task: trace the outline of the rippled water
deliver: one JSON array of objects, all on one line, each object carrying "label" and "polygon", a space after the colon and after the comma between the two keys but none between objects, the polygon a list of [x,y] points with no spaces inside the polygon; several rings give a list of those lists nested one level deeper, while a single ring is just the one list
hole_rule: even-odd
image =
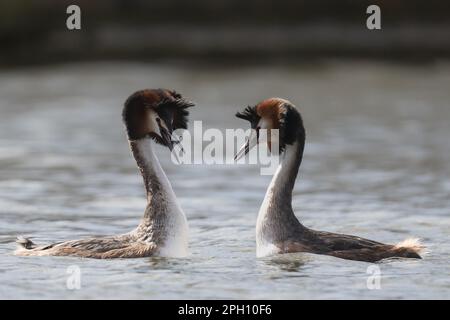
[{"label": "rippled water", "polygon": [[[310,298],[450,298],[449,257],[450,211],[450,64],[417,67],[359,63],[331,63],[306,67],[274,67],[218,69],[165,67],[152,65],[111,63],[74,65],[0,72],[0,298],[242,298],[287,299]],[[168,152],[160,147],[158,154],[189,220],[191,256],[185,259],[150,258],[107,261],[62,257],[15,257],[13,240],[17,234],[29,235],[38,243],[72,239],[93,235],[117,234],[131,230],[139,221],[145,205],[142,183],[128,148],[120,117],[122,103],[131,92],[144,87],[173,87],[198,104],[191,112],[191,120],[203,120],[206,127],[235,128],[248,126],[232,116],[237,110],[271,96],[286,97],[302,109],[308,133],[306,153],[294,194],[293,208],[303,223],[317,229],[354,234],[393,244],[410,236],[422,237],[430,252],[423,260],[393,260],[377,264],[381,272],[381,290],[367,289],[367,263],[308,254],[256,259],[254,229],[257,213],[270,177],[260,175],[258,166],[176,166],[170,162]],[[79,266],[81,273],[81,290],[67,290],[68,266]]]}]

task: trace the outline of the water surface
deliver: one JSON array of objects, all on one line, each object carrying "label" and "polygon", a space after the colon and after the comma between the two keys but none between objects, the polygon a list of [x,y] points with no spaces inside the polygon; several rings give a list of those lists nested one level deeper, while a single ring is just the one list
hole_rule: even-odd
[{"label": "water surface", "polygon": [[[194,299],[222,298],[249,299],[355,298],[360,299],[450,298],[449,240],[450,228],[450,105],[450,64],[421,67],[371,63],[330,63],[308,67],[263,67],[222,69],[173,67],[144,64],[96,63],[4,71],[0,75],[0,298],[77,299],[81,298]],[[381,272],[381,290],[367,289],[367,269],[371,264],[309,254],[256,259],[254,227],[257,213],[270,177],[260,175],[258,165],[177,166],[170,161],[168,151],[159,147],[158,154],[189,221],[191,257],[183,259],[146,258],[126,260],[102,261],[69,257],[16,257],[12,255],[15,235],[23,234],[40,243],[127,232],[137,225],[145,206],[142,182],[129,151],[120,116],[123,102],[135,90],[149,87],[173,87],[198,104],[191,112],[191,120],[203,120],[205,128],[240,128],[248,125],[232,115],[237,111],[272,95],[289,99],[301,109],[307,130],[306,154],[294,192],[293,208],[303,223],[312,228],[354,234],[393,244],[410,236],[422,237],[430,252],[423,260],[391,260],[377,264]],[[66,285],[68,267],[74,265],[81,269],[81,290],[69,290]]]}]

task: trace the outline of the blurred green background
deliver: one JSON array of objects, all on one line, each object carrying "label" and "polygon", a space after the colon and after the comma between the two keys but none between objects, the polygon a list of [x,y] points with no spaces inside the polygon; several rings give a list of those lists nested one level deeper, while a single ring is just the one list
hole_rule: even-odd
[{"label": "blurred green background", "polygon": [[[135,1],[117,0],[71,0],[0,0],[0,66],[8,66],[89,60],[136,60],[145,61],[176,60],[184,62],[232,62],[300,62],[324,58],[361,58],[394,59],[405,61],[431,61],[450,57],[450,1],[414,0],[409,1],[389,0],[378,1],[354,0],[319,0],[315,1],[295,0],[190,0],[139,0]],[[66,27],[66,7],[71,4],[80,5],[82,12],[82,31],[69,31]],[[366,7],[371,4],[380,5],[382,12],[382,30],[371,31],[366,28]]]}]

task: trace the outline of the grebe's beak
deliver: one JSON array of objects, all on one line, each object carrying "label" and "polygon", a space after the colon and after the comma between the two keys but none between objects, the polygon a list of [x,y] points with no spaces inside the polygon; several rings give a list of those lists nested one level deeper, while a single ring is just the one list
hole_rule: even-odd
[{"label": "grebe's beak", "polygon": [[166,146],[172,151],[173,149],[174,144],[172,140],[171,132],[169,132],[166,128],[162,127],[160,127],[160,133],[163,144]]},{"label": "grebe's beak", "polygon": [[240,149],[235,156],[234,159],[236,161],[240,159],[246,155],[249,151],[259,143],[259,130],[258,128],[256,129],[252,129],[250,135],[247,140],[246,142]]},{"label": "grebe's beak", "polygon": [[168,147],[170,151],[176,159],[177,163],[181,163],[177,152],[174,148],[175,145],[178,145],[181,156],[185,152],[183,148],[180,140],[173,132],[172,126],[168,126],[169,128],[167,129],[161,126],[160,127],[160,131],[162,140],[164,144]]},{"label": "grebe's beak", "polygon": [[179,146],[182,153],[184,153],[184,150],[181,145],[181,141],[177,138],[175,134],[173,134],[173,129],[172,125],[168,124],[167,127],[164,126],[160,124],[159,127],[161,139],[164,145],[168,147],[170,151],[173,151],[174,147],[174,145],[178,145]]}]

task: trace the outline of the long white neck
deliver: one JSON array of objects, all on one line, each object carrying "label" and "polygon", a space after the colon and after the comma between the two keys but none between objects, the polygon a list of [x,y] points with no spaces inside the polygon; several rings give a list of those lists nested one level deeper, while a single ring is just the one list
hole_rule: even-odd
[{"label": "long white neck", "polygon": [[144,184],[148,202],[152,201],[153,197],[159,194],[164,194],[165,198],[169,199],[176,203],[176,197],[170,182],[161,166],[159,161],[154,151],[153,140],[149,138],[147,138],[129,142],[130,146],[144,180]]},{"label": "long white neck", "polygon": [[280,243],[286,240],[304,227],[300,223],[296,217],[292,209],[292,192],[301,162],[303,153],[304,141],[296,141],[291,145],[287,145],[283,159],[277,169],[268,188],[257,218],[256,236],[257,244],[257,256],[264,256],[275,252],[277,243]]},{"label": "long white neck", "polygon": [[265,201],[278,202],[283,199],[290,204],[292,197],[292,192],[298,172],[301,160],[303,149],[303,147],[300,148],[299,142],[295,142],[294,144],[286,146],[285,154],[272,179],[266,193]]},{"label": "long white neck", "polygon": [[155,154],[153,148],[153,140],[149,138],[134,141],[130,141],[130,146],[144,180],[147,198],[147,205],[144,216],[139,226],[135,231],[143,241],[148,241],[160,246],[160,255],[167,256],[183,256],[187,255],[187,244],[188,230],[187,221],[184,213],[179,205],[172,187]]}]

